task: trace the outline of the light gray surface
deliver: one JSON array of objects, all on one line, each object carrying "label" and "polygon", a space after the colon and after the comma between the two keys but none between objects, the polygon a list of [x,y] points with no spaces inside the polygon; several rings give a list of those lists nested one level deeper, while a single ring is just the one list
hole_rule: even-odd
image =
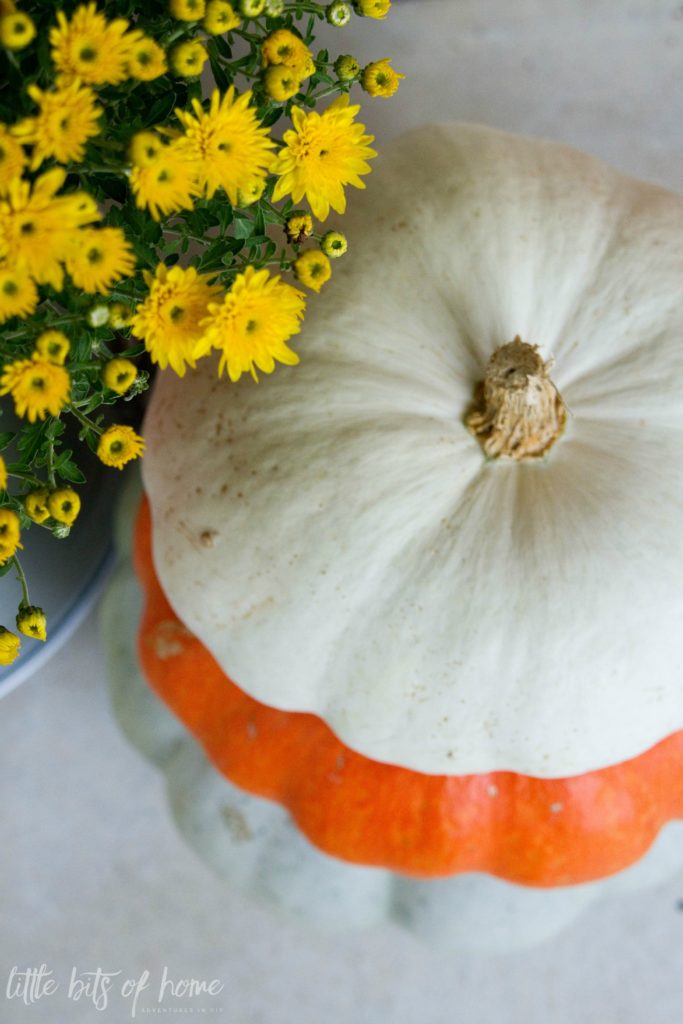
[{"label": "light gray surface", "polygon": [[124,971],[123,978],[149,969],[157,984],[165,964],[176,977],[219,978],[226,985],[220,996],[203,1004],[223,1009],[217,1018],[233,1024],[430,1024],[535,1024],[593,1022],[612,1024],[671,1024],[680,1019],[683,1000],[683,915],[676,906],[683,893],[683,870],[674,880],[644,895],[629,895],[593,908],[562,936],[535,950],[507,956],[450,955],[431,951],[394,927],[345,936],[319,936],[285,921],[234,894],[205,867],[182,841],[170,819],[160,774],[127,745],[114,723],[102,674],[102,655],[92,617],[41,675],[6,697],[0,717],[0,795],[5,823],[0,851],[0,1019],[5,1024],[84,1024],[99,1020],[121,1024],[130,1018],[127,1003],[113,997],[108,1010],[99,1014],[91,1004],[67,1002],[63,990],[29,1008],[3,997],[10,966],[46,964],[67,981],[72,967]]}]

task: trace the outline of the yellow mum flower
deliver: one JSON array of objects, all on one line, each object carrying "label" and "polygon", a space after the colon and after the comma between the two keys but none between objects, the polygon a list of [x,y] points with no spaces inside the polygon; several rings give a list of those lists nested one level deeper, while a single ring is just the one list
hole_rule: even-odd
[{"label": "yellow mum flower", "polygon": [[280,176],[273,193],[275,203],[289,193],[296,204],[306,197],[316,218],[322,221],[326,219],[331,208],[342,214],[346,208],[344,185],[350,184],[359,188],[366,188],[360,175],[370,173],[371,167],[366,161],[377,153],[367,145],[373,141],[373,136],[365,134],[365,125],[353,122],[360,106],[349,106],[349,95],[343,95],[336,100],[321,114],[314,112],[307,114],[297,106],[292,109],[293,130],[286,131],[283,136],[284,146],[278,155],[273,171]]},{"label": "yellow mum flower", "polygon": [[20,638],[3,626],[0,626],[0,665],[6,666],[11,664],[15,660],[19,653],[21,644]]},{"label": "yellow mum flower", "polygon": [[112,327],[117,330],[124,330],[130,326],[134,313],[133,309],[121,303],[115,303],[110,307],[109,314],[110,312],[109,321]]},{"label": "yellow mum flower", "polygon": [[205,10],[205,0],[170,0],[169,5],[169,11],[174,18],[185,21],[197,21],[203,17]]},{"label": "yellow mum flower", "polygon": [[240,10],[243,16],[256,18],[262,14],[266,5],[266,0],[240,0]]},{"label": "yellow mum flower", "polygon": [[200,173],[200,183],[209,199],[220,188],[224,189],[231,203],[237,204],[238,191],[251,187],[257,179],[265,179],[272,163],[271,149],[276,145],[268,136],[268,129],[261,127],[254,109],[250,107],[251,91],[237,97],[233,85],[222,97],[217,89],[212,92],[209,110],[205,111],[197,98],[191,102],[196,116],[178,109],[176,115],[185,129],[185,134],[176,142],[180,150],[197,163]]},{"label": "yellow mum flower", "polygon": [[346,237],[342,232],[334,231],[328,231],[323,237],[321,241],[321,248],[324,254],[331,258],[339,258],[347,252],[348,246],[348,242]]},{"label": "yellow mum flower", "polygon": [[147,36],[143,36],[130,46],[128,62],[128,72],[132,78],[142,81],[151,81],[166,73],[168,69],[165,52],[155,40]]},{"label": "yellow mum flower", "polygon": [[391,0],[354,0],[354,6],[358,14],[376,19],[383,19],[391,8]]},{"label": "yellow mum flower", "polygon": [[135,136],[131,145],[131,154],[134,164],[130,177],[130,184],[139,208],[147,207],[155,220],[183,209],[192,209],[194,200],[201,192],[198,182],[199,169],[197,159],[177,142],[165,146],[151,133],[145,132]]},{"label": "yellow mum flower", "polygon": [[37,524],[41,524],[50,517],[50,512],[48,506],[48,499],[49,495],[47,489],[38,489],[26,495],[24,499],[24,505],[26,513],[31,520]]},{"label": "yellow mum flower", "polygon": [[145,441],[129,426],[117,425],[111,425],[100,437],[97,449],[97,456],[103,464],[121,470],[130,461],[137,458],[144,453]]},{"label": "yellow mum flower", "polygon": [[71,526],[78,516],[81,506],[80,496],[72,488],[64,487],[51,492],[48,497],[48,509],[52,518],[61,523]]},{"label": "yellow mum flower", "polygon": [[6,463],[3,457],[0,454],[0,490],[6,490],[7,488],[8,476]]},{"label": "yellow mum flower", "polygon": [[132,136],[129,145],[129,156],[132,163],[138,166],[145,166],[153,162],[160,154],[164,148],[164,144],[158,135],[153,132],[147,131],[142,131]]},{"label": "yellow mum flower", "polygon": [[20,12],[4,14],[0,19],[0,41],[5,48],[12,50],[21,50],[32,41],[36,34],[35,25],[29,16]]},{"label": "yellow mum flower", "polygon": [[298,257],[294,264],[294,269],[297,279],[303,284],[315,291],[320,292],[321,287],[331,276],[331,266],[328,258],[322,251],[308,250]]},{"label": "yellow mum flower", "polygon": [[70,349],[70,344],[69,340],[64,333],[58,330],[49,330],[40,334],[36,341],[36,351],[40,357],[56,364],[63,365]]},{"label": "yellow mum flower", "polygon": [[135,266],[135,258],[131,246],[122,230],[116,227],[104,227],[99,229],[91,228],[83,228],[74,237],[74,242],[66,258],[67,269],[74,283],[86,293],[106,293],[115,282],[131,274]]},{"label": "yellow mum flower", "polygon": [[265,192],[266,181],[263,177],[255,180],[243,188],[237,189],[237,201],[236,205],[239,207],[246,207],[251,205],[259,200]]},{"label": "yellow mum flower", "polygon": [[192,267],[185,269],[175,266],[169,270],[163,263],[157,267],[154,278],[148,271],[142,271],[150,291],[144,302],[136,307],[136,313],[132,322],[133,333],[143,340],[152,360],[163,369],[169,366],[181,377],[186,373],[186,365],[195,368],[195,350],[203,332],[199,324],[206,315],[210,303],[221,290],[219,285],[209,283],[211,275],[201,275]]},{"label": "yellow mum flower", "polygon": [[27,636],[41,641],[45,641],[47,637],[47,619],[45,614],[41,608],[27,605],[20,609],[16,617],[16,625],[20,632]]},{"label": "yellow mum flower", "polygon": [[313,233],[313,222],[310,214],[290,215],[285,224],[285,231],[289,241],[296,244],[300,244]]},{"label": "yellow mum flower", "polygon": [[95,2],[77,7],[69,22],[62,10],[57,12],[58,25],[49,29],[53,63],[60,74],[60,85],[78,78],[83,82],[94,85],[117,84],[128,77],[128,64],[131,45],[139,39],[142,33],[138,31],[129,32],[128,22],[120,17],[108,23],[102,13],[97,11]]},{"label": "yellow mum flower", "polygon": [[35,282],[51,284],[58,292],[62,288],[63,270],[61,265],[73,243],[74,229],[99,219],[100,215],[96,203],[86,192],[75,192],[61,197],[55,194],[64,184],[66,173],[62,168],[54,168],[37,178],[33,185],[22,179],[14,179],[4,199],[0,199],[0,261],[7,259],[13,266],[27,268]]},{"label": "yellow mum flower", "polygon": [[26,161],[23,149],[17,141],[13,138],[7,125],[0,123],[0,196],[6,194],[7,188],[12,179],[21,175]]},{"label": "yellow mum flower", "polygon": [[267,36],[262,45],[262,57],[264,65],[284,65],[294,70],[301,79],[309,76],[315,69],[311,52],[302,40],[298,36],[288,29],[278,29]]},{"label": "yellow mum flower", "polygon": [[135,380],[137,376],[137,370],[134,364],[130,360],[123,358],[115,358],[108,361],[104,366],[102,370],[102,379],[106,387],[118,394],[124,394]]},{"label": "yellow mum flower", "polygon": [[3,563],[14,556],[17,550],[22,548],[20,541],[20,522],[19,517],[15,511],[5,507],[0,509],[0,563]]},{"label": "yellow mum flower", "polygon": [[205,63],[208,58],[207,52],[200,42],[194,40],[183,42],[174,47],[170,55],[171,66],[176,73],[183,77],[193,77],[201,75]]},{"label": "yellow mum flower", "polygon": [[398,89],[400,80],[406,76],[397,72],[390,66],[390,59],[386,58],[367,65],[363,70],[361,81],[362,87],[370,96],[387,98],[393,96]]},{"label": "yellow mum flower", "polygon": [[283,102],[300,92],[301,80],[294,69],[285,65],[274,65],[267,68],[264,77],[264,85],[266,94],[277,102]]},{"label": "yellow mum flower", "polygon": [[40,108],[40,114],[25,119],[13,128],[13,133],[25,144],[34,145],[30,170],[36,170],[45,159],[53,157],[61,164],[71,161],[82,162],[86,140],[99,134],[98,119],[102,112],[96,101],[95,93],[77,80],[68,85],[46,93],[34,84],[27,86],[28,94]]},{"label": "yellow mum flower", "polygon": [[48,415],[57,416],[68,402],[70,395],[70,377],[65,368],[36,354],[32,359],[19,360],[6,364],[0,377],[0,395],[11,394],[14,401],[17,416],[26,416],[31,423]]},{"label": "yellow mum flower", "polygon": [[206,32],[213,35],[222,34],[239,26],[241,18],[237,15],[232,6],[227,0],[209,0],[206,7],[206,11],[202,26]]},{"label": "yellow mum flower", "polygon": [[39,298],[37,288],[26,267],[17,267],[11,268],[6,265],[0,267],[0,324],[14,316],[26,317],[36,310]]},{"label": "yellow mum flower", "polygon": [[244,273],[239,274],[222,303],[209,303],[209,316],[202,321],[206,333],[194,352],[197,358],[206,354],[213,348],[220,350],[219,375],[226,369],[231,381],[237,381],[243,373],[249,372],[257,380],[256,367],[266,373],[272,373],[276,361],[293,366],[299,362],[299,356],[286,346],[287,339],[299,332],[305,308],[305,294],[263,269],[258,271],[249,265]]}]

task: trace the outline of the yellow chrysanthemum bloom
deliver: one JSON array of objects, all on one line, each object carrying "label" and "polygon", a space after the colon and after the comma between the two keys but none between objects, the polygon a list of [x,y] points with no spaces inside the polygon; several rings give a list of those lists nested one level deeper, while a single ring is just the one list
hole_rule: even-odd
[{"label": "yellow chrysanthemum bloom", "polygon": [[262,45],[262,58],[264,66],[273,65],[284,65],[294,70],[298,75],[300,80],[310,76],[315,69],[311,52],[301,38],[288,29],[278,29],[267,36]]},{"label": "yellow chrysanthemum bloom", "polygon": [[74,237],[74,243],[66,256],[66,267],[75,285],[88,294],[97,293],[106,294],[115,282],[131,274],[135,266],[135,257],[131,246],[122,230],[116,227],[104,227],[99,229],[93,228],[83,228]]},{"label": "yellow chrysanthemum bloom", "polygon": [[12,179],[21,175],[26,161],[25,155],[21,146],[13,137],[7,125],[0,123],[0,196],[6,194],[7,188]]},{"label": "yellow chrysanthemum bloom", "polygon": [[106,387],[120,395],[125,393],[130,387],[137,377],[137,371],[136,367],[130,360],[123,358],[115,358],[108,361],[104,366],[102,370],[102,379]]},{"label": "yellow chrysanthemum bloom", "polygon": [[316,112],[308,114],[296,106],[292,110],[293,130],[286,131],[283,136],[284,146],[278,155],[273,171],[280,176],[273,193],[274,203],[290,193],[296,204],[306,197],[316,218],[322,221],[326,219],[331,208],[342,214],[346,208],[344,186],[350,184],[358,188],[366,188],[360,176],[372,170],[367,160],[377,155],[369,146],[375,137],[365,134],[365,126],[353,120],[360,108],[356,105],[350,107],[348,94],[337,98],[321,115]]},{"label": "yellow chrysanthemum bloom", "polygon": [[68,402],[70,395],[70,375],[64,367],[43,358],[36,354],[32,359],[17,360],[5,365],[0,378],[0,395],[11,394],[17,415],[21,417],[26,416],[31,423],[48,415],[57,416]]},{"label": "yellow chrysanthemum bloom", "polygon": [[199,170],[197,161],[190,152],[180,146],[178,141],[165,146],[151,133],[141,133],[132,140],[131,151],[134,164],[130,177],[130,184],[138,207],[147,208],[155,220],[183,209],[192,209],[195,198],[202,192],[198,182]]},{"label": "yellow chrysanthemum bloom", "polygon": [[176,143],[181,151],[198,164],[201,184],[208,199],[220,188],[224,189],[231,203],[237,204],[238,192],[252,186],[256,180],[265,178],[271,166],[273,158],[270,151],[276,145],[268,135],[268,129],[260,126],[255,109],[250,107],[251,91],[237,97],[232,85],[222,97],[217,89],[212,92],[209,110],[205,111],[197,98],[191,102],[196,116],[177,108],[176,114],[186,132]]},{"label": "yellow chrysanthemum bloom", "polygon": [[285,224],[285,231],[289,241],[296,244],[300,244],[313,233],[313,221],[310,214],[297,214],[289,217]]},{"label": "yellow chrysanthemum bloom", "polygon": [[227,0],[209,0],[203,22],[202,26],[207,33],[215,35],[224,33],[240,26],[240,18],[231,5]]},{"label": "yellow chrysanthemum bloom", "polygon": [[331,267],[329,259],[322,251],[308,250],[298,257],[294,264],[294,271],[299,281],[316,292],[320,292],[321,287],[331,276]]},{"label": "yellow chrysanthemum bloom", "polygon": [[239,207],[247,207],[252,205],[260,199],[266,190],[266,181],[263,177],[255,180],[243,188],[237,189],[237,201],[235,205]]},{"label": "yellow chrysanthemum bloom", "polygon": [[0,665],[6,666],[12,664],[18,655],[20,650],[21,643],[20,638],[3,626],[0,626]]},{"label": "yellow chrysanthemum bloom", "polygon": [[346,237],[342,232],[334,231],[328,231],[323,237],[321,241],[321,248],[323,253],[330,258],[338,258],[344,255],[348,249],[348,242]]},{"label": "yellow chrysanthemum bloom", "polygon": [[39,297],[37,288],[26,267],[16,267],[12,268],[4,264],[0,268],[0,325],[13,316],[27,317],[36,309]]},{"label": "yellow chrysanthemum bloom", "polygon": [[49,37],[52,48],[52,58],[60,77],[60,85],[78,78],[85,83],[94,85],[117,84],[128,77],[128,64],[131,45],[141,37],[140,31],[129,32],[128,21],[120,18],[108,22],[103,14],[97,11],[95,2],[76,8],[69,22],[63,11],[57,11],[58,25],[51,28]]},{"label": "yellow chrysanthemum bloom", "polygon": [[48,506],[48,499],[49,495],[47,489],[38,489],[27,494],[24,499],[24,505],[26,513],[31,520],[40,525],[50,517],[50,512]]},{"label": "yellow chrysanthemum bloom", "polygon": [[20,632],[27,636],[44,642],[47,638],[47,619],[43,610],[36,606],[27,606],[20,609],[16,617],[16,625]]},{"label": "yellow chrysanthemum bloom", "polygon": [[71,526],[76,519],[80,511],[81,505],[80,496],[71,488],[65,487],[56,490],[49,494],[48,499],[48,509],[52,518],[61,523]]},{"label": "yellow chrysanthemum bloom", "polygon": [[151,81],[166,73],[168,69],[165,52],[155,40],[144,35],[129,47],[128,70],[130,76],[141,81]]},{"label": "yellow chrysanthemum bloom", "polygon": [[53,168],[37,178],[33,185],[22,179],[14,179],[4,199],[0,199],[0,261],[7,260],[14,266],[27,268],[35,282],[51,284],[58,292],[62,289],[63,277],[62,263],[73,243],[73,236],[76,228],[96,221],[100,216],[96,202],[86,192],[76,192],[61,196],[56,195],[66,179],[66,172],[60,168]]},{"label": "yellow chrysanthemum bloom", "polygon": [[131,427],[122,425],[111,425],[100,437],[97,449],[97,456],[103,464],[121,470],[128,462],[137,458],[143,454],[145,445],[144,440]]},{"label": "yellow chrysanthemum bloom", "polygon": [[266,69],[264,77],[264,87],[267,95],[277,102],[283,102],[297,94],[300,90],[301,80],[294,68],[284,65],[272,65]]},{"label": "yellow chrysanthemum bloom", "polygon": [[17,550],[22,548],[20,541],[20,522],[19,517],[16,512],[8,508],[4,507],[0,509],[0,563],[3,563],[14,556]]},{"label": "yellow chrysanthemum bloom", "polygon": [[266,0],[240,0],[240,11],[244,17],[259,17],[263,12],[266,5]]},{"label": "yellow chrysanthemum bloom", "polygon": [[156,133],[148,131],[137,132],[130,140],[128,154],[130,159],[133,164],[137,166],[145,166],[154,162],[164,149],[164,143]]},{"label": "yellow chrysanthemum bloom", "polygon": [[102,112],[96,101],[96,96],[93,90],[76,80],[69,85],[46,93],[35,85],[28,85],[27,90],[28,94],[40,108],[40,114],[24,119],[11,130],[25,144],[34,146],[30,169],[36,170],[45,159],[53,157],[60,163],[82,162],[86,140],[99,134],[98,120]]},{"label": "yellow chrysanthemum bloom", "polygon": [[209,316],[202,322],[206,333],[194,351],[197,358],[207,354],[212,348],[220,350],[219,375],[226,369],[231,381],[236,381],[247,371],[257,380],[256,367],[267,374],[274,370],[276,361],[292,366],[299,362],[299,356],[286,345],[287,339],[299,332],[305,308],[305,296],[301,291],[282,281],[279,276],[271,276],[266,269],[256,270],[249,265],[244,273],[238,275],[222,303],[209,303]]},{"label": "yellow chrysanthemum bloom", "polygon": [[36,34],[35,25],[29,16],[20,12],[5,14],[0,19],[0,43],[9,50],[21,50],[32,41]]},{"label": "yellow chrysanthemum bloom", "polygon": [[70,349],[70,344],[69,340],[64,333],[58,330],[52,329],[40,334],[36,341],[35,349],[38,354],[42,358],[59,365],[64,365],[65,361]]},{"label": "yellow chrysanthemum bloom", "polygon": [[201,19],[205,12],[205,0],[169,0],[169,11],[174,18],[185,21],[196,21]]},{"label": "yellow chrysanthemum bloom", "polygon": [[130,326],[134,313],[133,309],[121,303],[115,303],[110,307],[109,314],[109,321],[112,327],[117,330],[124,330]]},{"label": "yellow chrysanthemum bloom", "polygon": [[383,19],[390,10],[392,0],[354,0],[354,5],[356,10],[360,15],[369,17],[375,19]]},{"label": "yellow chrysanthemum bloom", "polygon": [[171,66],[176,73],[183,77],[193,77],[201,75],[205,63],[208,58],[207,51],[199,41],[194,40],[183,42],[174,47],[170,55]]},{"label": "yellow chrysanthemum bloom", "polygon": [[395,94],[399,86],[400,80],[406,78],[403,74],[396,72],[390,65],[390,59],[386,58],[367,65],[363,70],[361,80],[362,87],[370,96],[388,98]]},{"label": "yellow chrysanthemum bloom", "polygon": [[6,463],[3,457],[0,454],[0,490],[6,490],[7,488],[8,476]]},{"label": "yellow chrysanthemum bloom", "polygon": [[134,334],[143,340],[152,360],[163,369],[169,366],[181,377],[185,374],[187,365],[195,368],[195,350],[203,332],[199,322],[206,316],[209,304],[221,290],[220,285],[210,284],[210,275],[201,275],[192,267],[186,269],[176,266],[170,269],[161,263],[156,269],[155,277],[143,270],[149,293],[144,302],[136,307],[136,312],[131,325]]}]

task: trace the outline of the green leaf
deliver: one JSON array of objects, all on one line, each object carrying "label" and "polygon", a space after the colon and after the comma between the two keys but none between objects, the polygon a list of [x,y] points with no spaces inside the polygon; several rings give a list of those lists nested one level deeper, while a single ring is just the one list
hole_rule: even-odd
[{"label": "green leaf", "polygon": [[239,239],[249,239],[252,235],[254,228],[253,222],[249,219],[240,219],[235,222],[234,231],[235,237]]},{"label": "green leaf", "polygon": [[16,435],[14,432],[9,431],[0,433],[0,452],[6,449],[12,441]]},{"label": "green leaf", "polygon": [[56,472],[63,480],[77,484],[82,484],[86,482],[86,477],[74,462],[70,460],[65,460],[59,467],[55,466]]},{"label": "green leaf", "polygon": [[144,127],[148,127],[165,121],[175,108],[177,106],[182,106],[173,92],[165,92],[151,107],[143,122]]}]

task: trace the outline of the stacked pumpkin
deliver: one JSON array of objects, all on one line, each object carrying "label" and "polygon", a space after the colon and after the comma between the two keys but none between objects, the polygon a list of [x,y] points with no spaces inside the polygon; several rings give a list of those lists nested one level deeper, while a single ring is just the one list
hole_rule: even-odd
[{"label": "stacked pumpkin", "polygon": [[157,383],[146,424],[145,503],[137,523],[137,567],[147,598],[140,633],[140,659],[149,682],[202,744],[218,770],[244,790],[282,803],[312,844],[335,857],[427,879],[478,870],[532,886],[560,886],[598,879],[627,867],[646,851],[665,822],[683,814],[683,587],[683,303],[683,199],[623,177],[595,159],[563,146],[462,124],[421,128],[384,147],[367,192],[356,199],[344,222],[352,251],[309,314],[300,338],[301,366],[228,388],[205,363],[183,380],[163,373]]}]

